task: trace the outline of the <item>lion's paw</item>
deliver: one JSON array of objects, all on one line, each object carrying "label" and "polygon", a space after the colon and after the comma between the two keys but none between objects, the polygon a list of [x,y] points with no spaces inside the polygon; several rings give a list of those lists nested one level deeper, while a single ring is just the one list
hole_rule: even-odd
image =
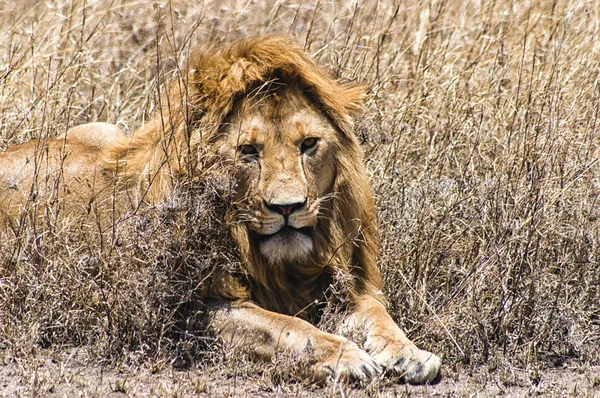
[{"label": "lion's paw", "polygon": [[436,383],[441,378],[441,359],[433,353],[420,349],[413,345],[389,344],[377,353],[373,350],[369,350],[376,363],[383,367],[386,371],[390,371],[396,375],[400,376],[404,382],[415,385],[432,384]]},{"label": "lion's paw", "polygon": [[369,354],[360,348],[353,342],[346,340],[341,343],[338,349],[316,365],[316,379],[322,381],[331,378],[335,380],[341,380],[358,382],[363,384],[367,384],[380,376],[383,370]]}]

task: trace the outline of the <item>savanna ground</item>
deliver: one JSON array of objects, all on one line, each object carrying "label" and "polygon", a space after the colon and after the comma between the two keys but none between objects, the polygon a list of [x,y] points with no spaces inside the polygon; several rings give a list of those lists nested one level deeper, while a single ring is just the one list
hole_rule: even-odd
[{"label": "savanna ground", "polygon": [[598,121],[600,100],[600,6],[596,1],[392,1],[250,1],[29,0],[0,2],[0,147],[56,136],[71,126],[92,121],[114,122],[130,134],[153,115],[169,77],[180,72],[194,47],[268,32],[288,35],[339,78],[360,82],[370,87],[364,115],[357,120],[356,130],[363,144],[380,215],[383,271],[392,314],[419,345],[444,357],[444,379],[438,386],[410,387],[386,380],[362,390],[336,385],[320,388],[302,383],[292,358],[278,358],[272,363],[255,363],[237,352],[226,352],[200,330],[192,304],[200,282],[193,277],[208,263],[228,260],[229,252],[222,241],[219,220],[209,205],[214,196],[208,187],[187,187],[166,204],[130,213],[107,233],[55,215],[60,207],[31,205],[44,218],[24,216],[17,228],[3,233],[0,243],[0,396],[185,396],[189,395],[284,396],[360,395],[369,396],[489,395],[600,396],[600,142]]}]

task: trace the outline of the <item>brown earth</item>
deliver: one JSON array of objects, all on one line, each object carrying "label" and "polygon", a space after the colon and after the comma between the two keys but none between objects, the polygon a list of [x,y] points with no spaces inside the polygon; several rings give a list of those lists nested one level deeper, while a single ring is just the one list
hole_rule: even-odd
[{"label": "brown earth", "polygon": [[337,396],[360,397],[427,397],[432,396],[455,397],[527,397],[531,396],[550,397],[600,397],[600,367],[586,367],[566,366],[548,369],[520,369],[512,367],[492,370],[480,367],[474,372],[464,369],[445,369],[444,377],[439,384],[431,386],[413,386],[396,383],[388,378],[371,385],[362,387],[330,383],[324,387],[304,384],[300,382],[278,380],[280,374],[271,370],[254,372],[245,366],[261,366],[250,362],[237,369],[229,363],[196,368],[177,370],[167,364],[155,364],[136,367],[104,365],[96,361],[87,361],[83,353],[73,350],[68,355],[63,351],[37,355],[35,360],[6,359],[0,366],[0,397],[201,397],[217,396],[240,397],[279,397],[283,396],[306,397]]}]

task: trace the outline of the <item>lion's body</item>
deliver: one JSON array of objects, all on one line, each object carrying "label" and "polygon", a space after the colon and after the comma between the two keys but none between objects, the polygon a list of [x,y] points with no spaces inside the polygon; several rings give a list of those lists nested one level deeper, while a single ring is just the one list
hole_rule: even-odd
[{"label": "lion's body", "polygon": [[104,148],[116,142],[121,139],[125,139],[126,137],[123,131],[117,126],[109,123],[97,122],[90,123],[76,126],[70,129],[65,133],[58,136],[57,139],[67,139],[71,142],[78,142],[84,144],[95,146],[99,148]]},{"label": "lion's body", "polygon": [[[305,357],[317,378],[332,374],[369,381],[386,368],[402,373],[410,383],[430,383],[439,375],[440,361],[436,356],[415,347],[385,312],[379,268],[376,213],[358,143],[352,129],[351,116],[360,109],[363,94],[360,87],[342,85],[331,79],[299,50],[281,38],[260,38],[238,41],[219,51],[203,52],[190,62],[189,73],[169,92],[169,108],[130,137],[121,136],[118,130],[100,144],[84,136],[95,133],[93,126],[80,128],[71,140],[53,140],[58,155],[46,156],[56,166],[66,166],[61,177],[69,184],[92,187],[90,195],[97,195],[117,180],[127,189],[135,189],[144,201],[159,202],[167,197],[174,183],[196,173],[208,164],[225,164],[237,183],[230,213],[231,234],[237,246],[243,270],[229,289],[217,286],[207,301],[211,308],[211,328],[229,342],[243,344],[261,356],[269,357],[280,350],[288,350]],[[333,285],[342,280],[351,304],[343,332],[364,334],[366,352],[342,336],[323,332],[306,322],[313,320],[315,304],[325,302]],[[6,153],[0,160],[0,166],[21,161],[31,154],[36,145],[31,143]],[[0,199],[0,210],[11,217],[17,201],[13,196],[7,209],[5,199]],[[91,177],[102,183],[80,182]],[[0,180],[7,188],[10,177]],[[72,148],[75,152],[63,157]]]},{"label": "lion's body", "polygon": [[[23,144],[8,148],[0,157],[0,215],[0,226],[10,225],[15,226],[21,222],[20,218],[29,213],[38,211],[43,214],[48,205],[68,200],[71,213],[79,209],[85,214],[90,200],[107,182],[101,172],[101,167],[98,162],[99,158],[99,151],[97,147],[77,142],[66,142],[62,139],[50,139],[46,140],[33,140]],[[39,208],[32,211],[34,207]]]}]

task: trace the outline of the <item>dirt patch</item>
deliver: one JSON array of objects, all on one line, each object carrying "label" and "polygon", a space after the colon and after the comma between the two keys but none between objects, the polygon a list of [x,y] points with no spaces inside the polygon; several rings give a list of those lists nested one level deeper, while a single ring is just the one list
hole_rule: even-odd
[{"label": "dirt patch", "polygon": [[254,374],[243,364],[239,370],[227,365],[215,365],[178,371],[168,365],[152,364],[135,367],[104,365],[96,361],[86,361],[81,353],[73,352],[68,355],[54,353],[41,355],[34,360],[5,360],[0,366],[0,397],[23,397],[27,396],[58,397],[130,397],[247,396],[270,397],[292,396],[299,397],[343,396],[364,397],[385,397],[389,396],[420,397],[438,396],[485,397],[505,396],[512,397],[540,396],[549,397],[600,397],[600,367],[565,367],[542,370],[526,370],[513,368],[491,371],[480,369],[474,372],[445,369],[446,373],[439,384],[432,386],[412,386],[396,383],[388,378],[363,388],[332,383],[323,387],[296,382],[277,380],[277,372],[261,371]]}]

